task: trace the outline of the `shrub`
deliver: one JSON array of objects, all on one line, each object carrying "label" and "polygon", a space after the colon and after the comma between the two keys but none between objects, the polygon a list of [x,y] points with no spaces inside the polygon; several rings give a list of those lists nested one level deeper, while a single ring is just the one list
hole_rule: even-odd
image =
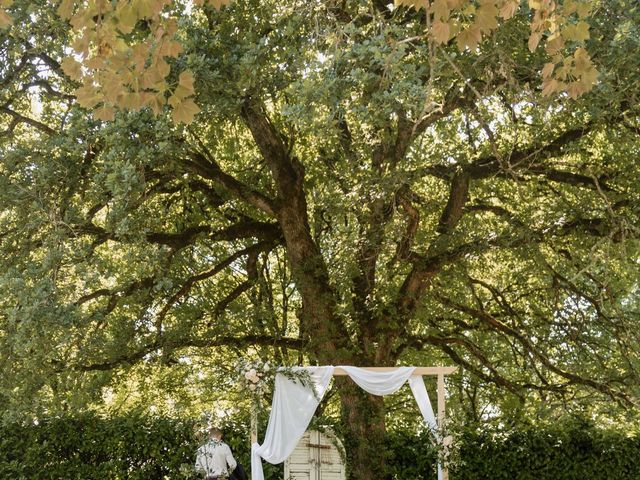
[{"label": "shrub", "polygon": [[[106,418],[91,414],[48,419],[36,425],[0,424],[0,478],[14,480],[37,478],[41,480],[190,480],[199,478],[193,471],[196,450],[200,442],[196,434],[196,422],[189,419],[173,419],[137,414]],[[569,422],[543,428],[531,428],[500,432],[469,429],[456,434],[457,453],[456,462],[449,468],[453,480],[565,480],[640,479],[640,437],[627,437],[620,433],[600,429],[586,422]],[[396,480],[435,480],[436,453],[427,434],[416,435],[410,432],[396,431],[388,434],[390,471]],[[247,422],[229,422],[223,426],[225,437],[236,457],[249,470],[250,464]],[[283,478],[283,467],[265,464],[266,480],[276,480]]]}]

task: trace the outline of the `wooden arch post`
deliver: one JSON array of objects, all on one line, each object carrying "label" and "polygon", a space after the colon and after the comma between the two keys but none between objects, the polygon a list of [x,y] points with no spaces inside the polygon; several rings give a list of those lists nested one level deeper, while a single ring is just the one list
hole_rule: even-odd
[{"label": "wooden arch post", "polygon": [[[453,374],[457,369],[457,367],[416,367],[413,375],[428,376],[437,376],[437,415],[438,427],[443,427],[446,417],[445,376]],[[253,409],[251,419],[251,443],[257,443],[257,410]],[[374,372],[386,372],[395,370],[399,367],[359,367]],[[333,372],[333,376],[347,376],[347,372],[340,367],[336,367]],[[443,467],[443,480],[449,480],[448,470],[447,467]]]}]

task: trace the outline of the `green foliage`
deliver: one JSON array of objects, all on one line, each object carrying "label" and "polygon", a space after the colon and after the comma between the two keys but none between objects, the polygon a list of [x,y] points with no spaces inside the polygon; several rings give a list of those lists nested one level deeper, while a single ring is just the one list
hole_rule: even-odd
[{"label": "green foliage", "polygon": [[[602,82],[578,101],[539,100],[539,73],[546,60],[527,48],[528,17],[519,14],[480,46],[481,55],[461,55],[454,44],[431,49],[419,38],[424,31],[423,13],[397,10],[390,18],[364,1],[241,0],[220,11],[204,10],[182,20],[178,28],[184,50],[175,67],[192,70],[201,113],[187,129],[144,110],[117,114],[113,122],[101,122],[79,107],[73,94],[78,85],[60,69],[73,33],[55,14],[53,2],[19,0],[14,33],[0,32],[0,361],[0,401],[2,418],[46,418],[66,411],[157,406],[162,413],[194,413],[218,397],[235,404],[228,378],[239,355],[283,364],[331,362],[327,352],[311,347],[323,335],[302,322],[303,312],[321,313],[312,303],[328,298],[334,305],[320,322],[336,343],[339,356],[360,364],[459,364],[461,374],[451,379],[451,412],[460,419],[502,421],[511,416],[537,418],[538,412],[573,409],[607,416],[626,415],[610,400],[637,401],[640,339],[637,335],[640,202],[639,69],[640,6],[629,0],[606,1],[594,15],[589,50],[597,60]],[[241,110],[248,97],[261,101],[268,121],[304,170],[301,188],[306,203],[291,201],[293,192],[279,193],[283,177],[274,175]],[[273,200],[273,205],[303,205],[309,225],[286,222],[256,206],[252,192]],[[292,224],[303,227],[322,257],[294,266],[290,253],[310,251],[295,244],[299,233],[282,235]],[[293,269],[308,265],[329,288],[321,295],[303,295]],[[469,178],[467,192],[452,187],[462,172]]]},{"label": "green foliage", "polygon": [[[457,480],[477,480],[482,479],[515,480],[599,480],[607,478],[630,479],[640,478],[640,436],[630,437],[621,433],[598,428],[586,421],[564,421],[548,427],[532,427],[513,430],[482,430],[467,428],[456,435],[456,453],[450,468],[450,475]],[[435,450],[424,445],[431,445],[428,435],[424,433],[416,436],[404,431],[389,434],[392,457],[393,479],[435,479],[434,465],[437,456]]]},{"label": "green foliage", "polygon": [[[0,426],[0,477],[15,480],[35,478],[47,480],[115,480],[197,479],[192,470],[196,450],[202,439],[198,431],[199,422],[193,420],[130,414],[106,418],[88,414],[47,419],[36,426],[13,423]],[[632,479],[640,477],[640,436],[629,437],[621,433],[598,428],[584,421],[567,421],[543,428],[524,428],[513,430],[480,430],[468,428],[456,433],[456,451],[450,470],[452,478],[460,480],[476,480],[490,478],[500,480],[600,480],[606,478]],[[416,434],[402,430],[388,433],[389,465],[393,478],[399,480],[435,480],[436,452],[427,433]],[[227,441],[235,456],[246,468],[250,466],[247,423],[231,419],[221,423]],[[282,479],[282,466],[264,463],[266,480]]]},{"label": "green foliage", "polygon": [[[37,424],[6,423],[0,426],[0,477],[14,480],[36,478],[55,480],[125,479],[130,480],[155,479],[193,479],[200,478],[194,473],[195,452],[204,439],[200,422],[188,419],[175,419],[134,413],[110,417],[100,417],[90,413],[81,415],[65,416],[45,420]],[[225,435],[225,440],[230,446],[237,460],[245,466],[250,466],[247,424],[227,421],[221,424]],[[273,478],[282,470],[275,466],[264,470]]]},{"label": "green foliage", "polygon": [[14,479],[41,478],[50,480],[75,479],[128,479],[193,478],[180,473],[188,468],[192,470],[197,444],[195,439],[193,422],[135,415],[131,415],[106,419],[89,414],[79,416],[48,419],[37,425],[8,424],[1,427],[0,442],[0,477]]}]

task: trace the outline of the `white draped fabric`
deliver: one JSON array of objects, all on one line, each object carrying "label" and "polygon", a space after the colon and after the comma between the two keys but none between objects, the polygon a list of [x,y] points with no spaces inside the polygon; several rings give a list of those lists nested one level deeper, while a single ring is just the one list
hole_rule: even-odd
[{"label": "white draped fabric", "polygon": [[[281,374],[276,375],[274,395],[268,426],[262,446],[256,443],[252,444],[252,480],[264,480],[261,458],[273,464],[281,463],[290,456],[300,439],[304,434],[319,403],[326,392],[334,371],[333,365],[323,367],[304,367],[309,373],[316,393]],[[416,367],[399,367],[391,371],[377,372],[350,366],[340,366],[353,381],[368,393],[381,396],[394,393],[408,381],[426,425],[432,430],[438,440],[437,423],[422,377],[413,373]],[[442,480],[442,469],[438,464],[438,479]]]},{"label": "white draped fabric", "polygon": [[[436,418],[430,401],[428,395],[422,376],[418,375],[412,375],[409,379],[409,384],[420,411],[427,426],[432,432],[438,442],[441,441]],[[442,464],[438,463],[438,480],[442,480],[443,478]]]},{"label": "white draped fabric", "polygon": [[305,432],[318,405],[325,393],[333,374],[334,366],[325,367],[306,367],[316,391],[315,396],[313,391],[297,382],[293,381],[281,374],[276,374],[274,394],[267,430],[262,445],[253,444],[251,460],[252,480],[264,480],[261,458],[273,464],[281,463],[290,455]]},{"label": "white draped fabric", "polygon": [[346,366],[341,367],[354,382],[364,390],[371,394],[379,396],[389,395],[394,393],[399,390],[414,372],[415,367],[399,367],[391,371],[381,372],[376,372],[356,367]]}]

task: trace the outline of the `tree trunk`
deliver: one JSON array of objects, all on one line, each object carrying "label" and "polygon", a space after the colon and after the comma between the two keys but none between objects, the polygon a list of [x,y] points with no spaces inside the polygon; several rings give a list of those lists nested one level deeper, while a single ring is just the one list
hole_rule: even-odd
[{"label": "tree trunk", "polygon": [[377,480],[390,478],[386,464],[387,457],[386,442],[385,414],[383,397],[369,395],[347,378],[337,379],[340,393],[342,416],[345,427],[344,437],[347,460],[347,471],[349,480]]}]

